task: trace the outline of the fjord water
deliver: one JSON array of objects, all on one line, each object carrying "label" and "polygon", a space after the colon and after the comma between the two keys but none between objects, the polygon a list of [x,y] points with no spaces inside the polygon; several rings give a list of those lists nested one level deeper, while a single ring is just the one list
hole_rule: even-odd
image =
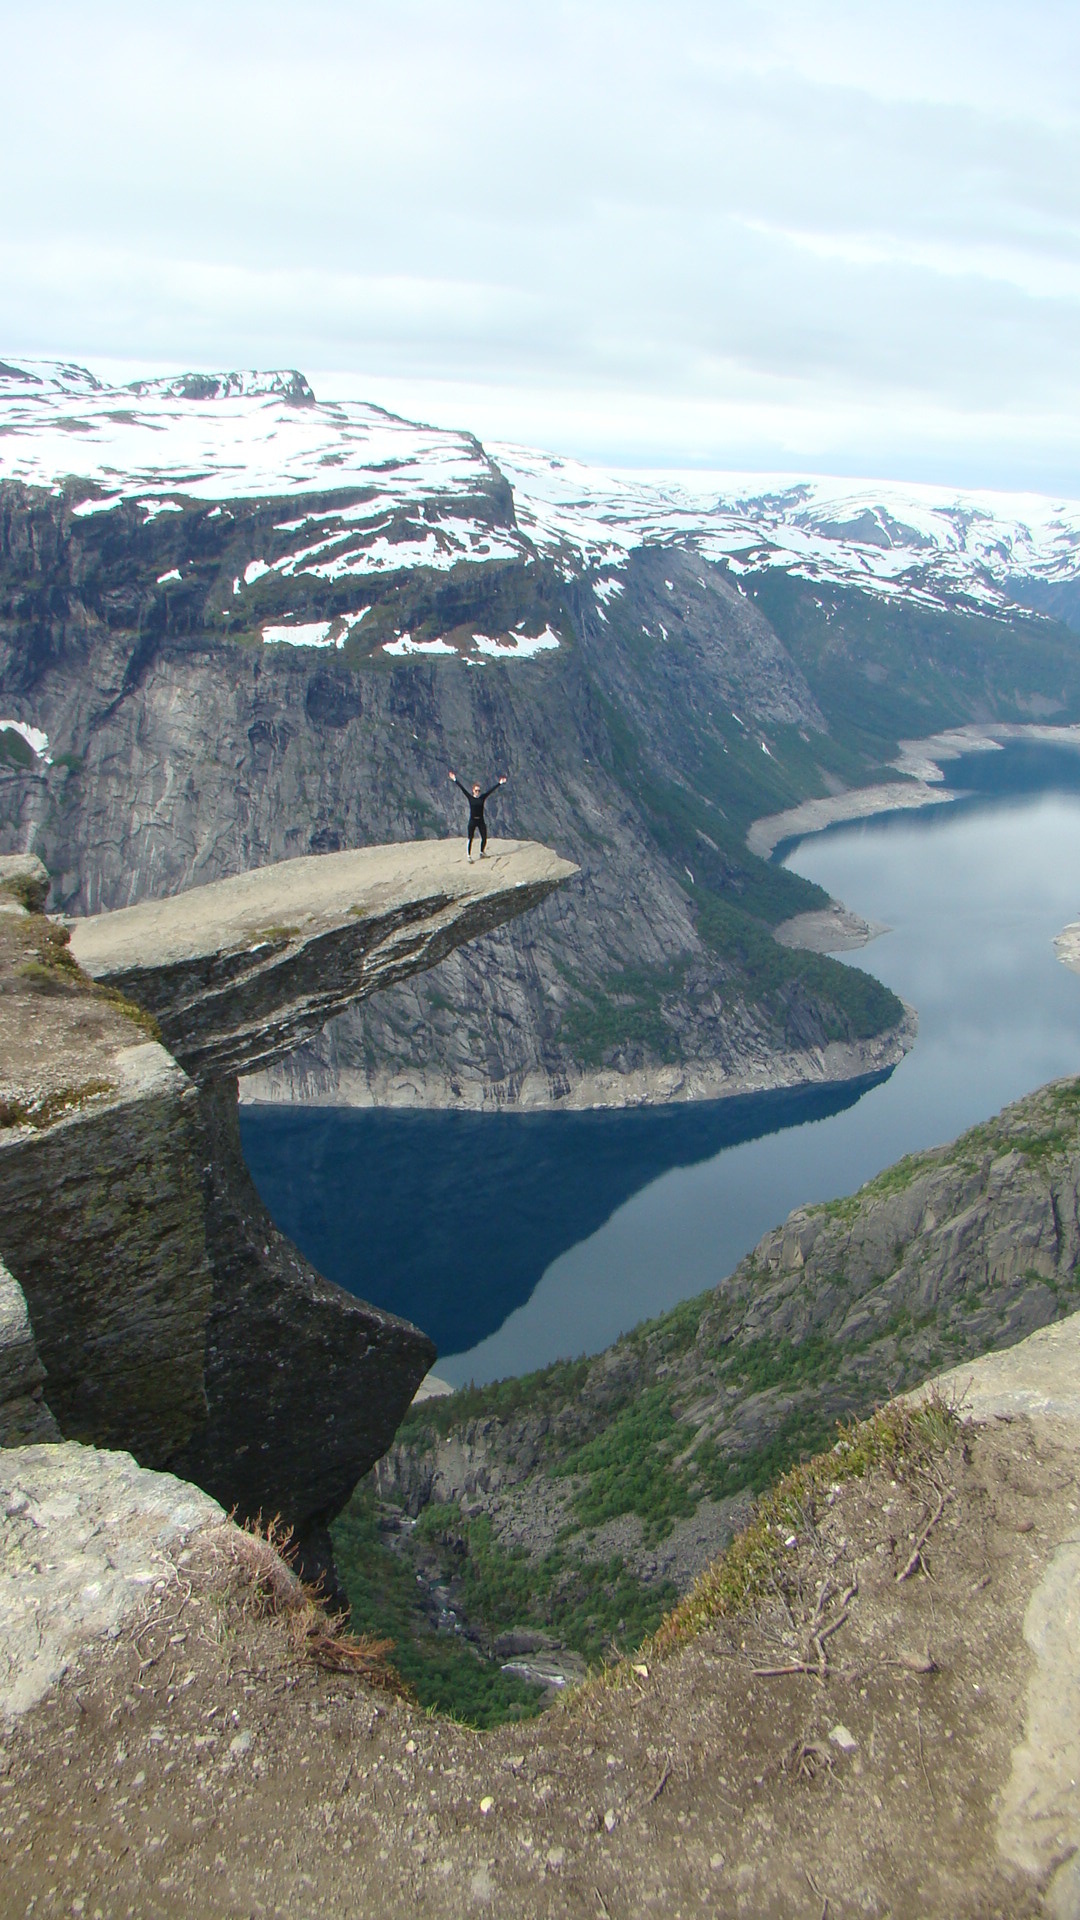
[{"label": "fjord water", "polygon": [[558,1357],[599,1349],[633,1324],[717,1283],[768,1228],[799,1204],[848,1192],[901,1155],[948,1139],[1049,1078],[1080,1071],[1080,979],[1055,961],[1052,937],[1080,911],[1080,754],[1018,748],[955,762],[949,784],[976,792],[950,806],[858,823],[811,837],[789,852],[786,863],[889,932],[844,961],[870,969],[919,1012],[919,1034],[913,1050],[893,1073],[853,1086],[756,1095],[705,1104],[610,1113],[498,1115],[261,1108],[242,1109],[244,1149],[260,1192],[279,1224],[329,1278],[427,1328],[440,1347],[439,1373],[454,1385],[527,1371]]}]

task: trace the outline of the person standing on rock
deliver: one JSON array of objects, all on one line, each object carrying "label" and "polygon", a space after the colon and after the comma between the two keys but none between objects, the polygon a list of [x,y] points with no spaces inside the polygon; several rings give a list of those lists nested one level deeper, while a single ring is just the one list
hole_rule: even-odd
[{"label": "person standing on rock", "polygon": [[488,838],[484,810],[485,801],[503,785],[507,783],[507,776],[501,776],[492,787],[482,792],[479,783],[474,783],[471,791],[459,780],[454,772],[450,771],[449,776],[450,782],[456,785],[469,801],[469,813],[467,847],[468,858],[471,863],[473,840],[477,833],[480,837],[480,858],[484,856]]}]

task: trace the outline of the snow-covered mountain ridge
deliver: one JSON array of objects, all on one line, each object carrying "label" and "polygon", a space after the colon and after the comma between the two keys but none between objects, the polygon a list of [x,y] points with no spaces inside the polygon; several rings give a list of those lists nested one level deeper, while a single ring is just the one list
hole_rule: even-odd
[{"label": "snow-covered mountain ridge", "polygon": [[[274,523],[280,552],[250,554],[235,579],[238,597],[265,572],[323,583],[461,566],[548,558],[567,581],[589,573],[602,616],[629,553],[644,546],[681,546],[740,575],[776,568],[806,579],[933,606],[964,606],[986,611],[1037,600],[1080,581],[1080,501],[885,482],[701,472],[682,474],[612,472],[516,446],[483,447],[472,435],[412,423],[363,402],[319,402],[303,376],[293,371],[191,374],[108,387],[83,368],[57,362],[0,363],[0,478],[56,492],[72,485],[85,494],[74,511],[86,516],[137,503],[147,519],[196,501],[224,514],[230,501],[311,496],[309,510]],[[307,622],[301,644],[340,644],[349,627]],[[399,651],[436,646],[401,633],[386,643]],[[290,638],[287,617],[264,637]]]}]

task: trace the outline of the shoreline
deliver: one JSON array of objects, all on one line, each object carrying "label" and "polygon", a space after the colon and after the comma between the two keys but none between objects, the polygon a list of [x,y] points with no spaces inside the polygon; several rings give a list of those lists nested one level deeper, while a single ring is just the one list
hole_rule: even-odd
[{"label": "shoreline", "polygon": [[746,846],[753,853],[767,860],[784,841],[804,838],[827,827],[889,812],[904,811],[951,803],[963,797],[962,790],[945,788],[943,764],[975,752],[993,752],[1018,742],[1080,748],[1080,723],[971,723],[916,740],[902,740],[893,766],[902,779],[807,800],[790,809],[754,821],[746,834]]},{"label": "shoreline", "polygon": [[1053,946],[1055,956],[1060,963],[1073,972],[1080,974],[1080,920],[1070,922],[1054,937]]},{"label": "shoreline", "polygon": [[773,939],[786,948],[824,954],[859,950],[891,930],[884,924],[869,921],[834,899],[829,907],[800,914],[781,923],[773,929]]},{"label": "shoreline", "polygon": [[614,1111],[650,1106],[680,1104],[857,1080],[896,1067],[913,1045],[918,1031],[918,1014],[908,1006],[902,1021],[884,1033],[856,1043],[831,1042],[824,1048],[788,1051],[732,1071],[710,1062],[635,1071],[627,1075],[608,1071],[585,1074],[564,1090],[554,1091],[544,1074],[529,1074],[513,1099],[491,1097],[494,1091],[480,1082],[456,1090],[444,1074],[412,1074],[374,1079],[349,1069],[333,1077],[312,1076],[312,1088],[298,1096],[281,1073],[257,1075],[240,1085],[240,1102],[245,1107],[303,1106],[320,1108],[434,1110],[476,1113]]}]

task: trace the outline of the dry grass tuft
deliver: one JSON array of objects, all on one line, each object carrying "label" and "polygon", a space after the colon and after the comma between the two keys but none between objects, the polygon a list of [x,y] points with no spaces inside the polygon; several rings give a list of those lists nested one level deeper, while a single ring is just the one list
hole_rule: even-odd
[{"label": "dry grass tuft", "polygon": [[354,1636],[343,1629],[340,1622],[324,1618],[322,1623],[309,1627],[306,1638],[306,1656],[325,1671],[354,1674],[373,1686],[402,1698],[413,1698],[412,1693],[395,1669],[390,1658],[395,1644],[392,1639],[363,1634]]},{"label": "dry grass tuft", "polygon": [[861,1478],[876,1468],[887,1467],[896,1476],[926,1477],[935,1459],[953,1443],[960,1425],[956,1409],[933,1391],[916,1407],[893,1401],[866,1420],[841,1427],[835,1446],[787,1472],[757,1503],[750,1523],[708,1568],[630,1661],[623,1660],[590,1679],[585,1687],[633,1684],[636,1669],[665,1657],[714,1625],[748,1611],[774,1591],[786,1539],[812,1531],[827,1494],[844,1481]]},{"label": "dry grass tuft", "polygon": [[205,1547],[221,1583],[223,1595],[239,1615],[250,1620],[319,1612],[316,1603],[288,1562],[294,1555],[291,1530],[283,1527],[278,1516],[264,1524],[260,1515],[252,1522],[218,1527],[206,1536]]},{"label": "dry grass tuft", "polygon": [[233,1624],[243,1620],[279,1619],[286,1623],[291,1653],[327,1671],[353,1674],[368,1684],[402,1698],[413,1697],[389,1659],[395,1642],[367,1634],[353,1635],[347,1629],[346,1616],[327,1613],[317,1590],[305,1584],[293,1569],[296,1553],[292,1529],[283,1523],[279,1514],[265,1521],[260,1513],[250,1520],[218,1529],[206,1540]]}]

